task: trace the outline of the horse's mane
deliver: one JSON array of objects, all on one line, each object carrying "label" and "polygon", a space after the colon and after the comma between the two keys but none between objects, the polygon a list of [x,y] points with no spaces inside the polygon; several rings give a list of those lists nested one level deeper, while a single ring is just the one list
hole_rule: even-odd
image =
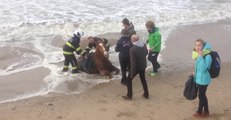
[{"label": "horse's mane", "polygon": [[[94,56],[96,64],[98,64],[97,67],[107,67],[107,65],[109,61],[105,56],[104,53],[104,49],[102,45],[97,45],[96,47]],[[99,65],[100,64],[102,65]]]},{"label": "horse's mane", "polygon": [[112,64],[104,54],[105,49],[103,45],[104,44],[100,44],[96,46],[96,48],[94,56],[95,63],[97,68],[100,73],[100,74],[108,76],[110,78],[112,77],[110,73],[113,71],[116,71],[117,73],[119,72],[118,68],[117,68],[114,66]]}]

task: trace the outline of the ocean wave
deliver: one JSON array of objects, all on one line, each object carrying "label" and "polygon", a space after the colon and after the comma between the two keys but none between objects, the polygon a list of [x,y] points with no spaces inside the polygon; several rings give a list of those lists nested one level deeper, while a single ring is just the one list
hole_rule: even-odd
[{"label": "ocean wave", "polygon": [[44,57],[42,53],[35,49],[33,47],[31,44],[23,43],[19,43],[11,44],[13,43],[9,43],[4,45],[4,43],[0,48],[0,50],[3,51],[0,55],[1,61],[1,65],[0,70],[1,68],[0,76],[3,76],[11,74],[16,73],[30,69],[38,67],[41,64]]},{"label": "ocean wave", "polygon": [[[178,24],[191,24],[207,22],[213,22],[218,20],[231,18],[231,7],[231,2],[224,0],[221,2],[214,0],[203,1],[199,0],[179,0],[175,1],[169,0],[129,0],[125,1],[119,0],[90,0],[79,0],[77,3],[70,0],[48,0],[44,1],[32,0],[20,0],[16,1],[12,0],[1,0],[0,5],[1,9],[0,14],[0,42],[1,40],[0,48],[2,52],[0,55],[1,62],[0,76],[9,75],[15,73],[40,67],[46,67],[51,71],[49,75],[45,77],[46,86],[41,88],[41,90],[17,96],[13,99],[7,101],[12,101],[50,93],[53,92],[68,94],[77,94],[99,83],[108,81],[103,78],[82,73],[78,76],[78,78],[70,76],[61,76],[56,73],[62,69],[61,61],[63,62],[62,48],[58,46],[53,46],[51,42],[56,42],[65,41],[65,36],[77,29],[81,29],[85,32],[85,36],[95,36],[101,34],[119,32],[122,28],[121,20],[126,17],[132,21],[142,40],[146,41],[147,31],[146,33],[145,22],[148,20],[154,20],[161,31],[164,42],[168,37],[168,36]],[[110,53],[110,59],[114,65],[119,66],[117,53]],[[115,76],[115,79],[120,79],[120,76]],[[163,41],[163,48],[165,47]]]},{"label": "ocean wave", "polygon": [[121,21],[124,17],[128,17],[135,25],[137,30],[145,30],[144,25],[145,21],[150,20],[154,20],[160,25],[166,26],[175,25],[179,23],[190,23],[194,22],[203,21],[218,20],[231,17],[231,8],[229,7],[231,4],[228,0],[224,0],[220,2],[214,0],[208,1],[202,1],[180,0],[175,1],[167,0],[160,1],[148,0],[141,1],[135,0],[130,0],[126,1],[116,0],[107,1],[103,0],[98,1],[94,0],[92,1],[80,0],[77,2],[75,2],[68,0],[53,1],[53,0],[42,1],[32,0],[22,0],[18,1],[11,2],[7,1],[0,1],[0,5],[2,5],[2,9],[0,19],[0,29],[11,27],[16,28],[31,28],[30,26],[42,29],[41,27],[48,26],[48,28],[52,26],[60,27],[67,26],[71,24],[68,29],[72,29],[70,26],[75,27],[73,28],[79,27],[84,28],[84,30],[89,32],[89,34],[102,34],[106,32],[119,32],[118,28],[122,28]]}]

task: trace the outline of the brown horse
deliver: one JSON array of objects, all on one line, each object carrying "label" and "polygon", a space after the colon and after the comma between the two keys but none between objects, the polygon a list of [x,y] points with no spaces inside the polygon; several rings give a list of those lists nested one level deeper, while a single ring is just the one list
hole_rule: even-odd
[{"label": "brown horse", "polygon": [[112,78],[112,73],[115,72],[114,74],[118,74],[119,73],[119,69],[112,65],[112,64],[109,60],[105,55],[105,47],[104,43],[100,43],[96,46],[95,53],[90,53],[84,58],[80,58],[78,61],[80,70],[86,72],[90,74],[94,74],[98,73],[107,77],[108,78]]},{"label": "brown horse", "polygon": [[111,72],[115,71],[115,74],[118,74],[119,73],[119,69],[112,65],[112,64],[105,55],[104,52],[105,52],[105,48],[103,44],[104,43],[100,43],[100,44],[96,46],[96,50],[94,56],[94,58],[95,62],[94,60],[97,69],[101,75],[104,75],[109,78],[112,78]]}]

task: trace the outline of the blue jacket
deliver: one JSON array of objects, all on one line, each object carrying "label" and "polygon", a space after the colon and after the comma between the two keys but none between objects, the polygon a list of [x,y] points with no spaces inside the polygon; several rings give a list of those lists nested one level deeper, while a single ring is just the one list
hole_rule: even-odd
[{"label": "blue jacket", "polygon": [[[206,54],[202,56],[198,56],[196,59],[194,70],[195,72],[195,80],[197,84],[202,85],[209,85],[211,83],[211,79],[210,74],[208,70],[210,69],[212,61],[212,59],[211,55],[207,54]],[[205,47],[204,45],[203,51],[207,51],[210,50],[211,52],[211,45],[207,43],[205,43]]]}]

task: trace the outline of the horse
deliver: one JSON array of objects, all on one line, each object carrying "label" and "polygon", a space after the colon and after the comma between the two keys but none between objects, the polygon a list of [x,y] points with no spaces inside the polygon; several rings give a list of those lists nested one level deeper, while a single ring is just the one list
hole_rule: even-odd
[{"label": "horse", "polygon": [[113,71],[115,75],[119,73],[119,69],[112,65],[112,64],[109,60],[105,54],[107,54],[106,50],[105,49],[105,44],[102,42],[97,45],[94,53],[89,53],[84,57],[79,58],[78,61],[79,70],[90,74],[99,74],[105,76],[110,79],[112,78]]}]

